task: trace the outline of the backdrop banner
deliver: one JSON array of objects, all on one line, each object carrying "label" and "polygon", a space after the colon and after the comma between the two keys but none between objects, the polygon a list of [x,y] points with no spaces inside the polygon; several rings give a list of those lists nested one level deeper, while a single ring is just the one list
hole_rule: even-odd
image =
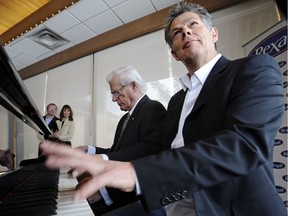
[{"label": "backdrop banner", "polygon": [[276,138],[274,142],[274,155],[273,164],[275,180],[275,185],[278,192],[282,198],[288,208],[287,197],[287,184],[288,179],[287,174],[287,130],[287,99],[288,95],[287,88],[287,24],[285,19],[272,27],[254,39],[243,46],[244,54],[249,56],[254,55],[263,54],[267,54],[273,56],[277,61],[280,67],[283,78],[283,85],[285,97],[284,101],[285,105],[285,111],[284,118],[282,124],[277,133]]}]

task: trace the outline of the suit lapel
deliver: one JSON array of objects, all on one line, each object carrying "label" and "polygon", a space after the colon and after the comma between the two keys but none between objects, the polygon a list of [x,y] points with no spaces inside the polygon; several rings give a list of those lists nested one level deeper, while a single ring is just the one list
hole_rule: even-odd
[{"label": "suit lapel", "polygon": [[120,120],[117,126],[117,130],[116,131],[114,140],[113,144],[111,148],[111,152],[115,151],[116,147],[118,147],[120,140],[121,130],[123,126],[123,124],[125,120],[127,117],[128,113],[126,113]]},{"label": "suit lapel", "polygon": [[[121,137],[120,138],[120,133],[121,132],[117,131],[117,135],[116,140],[117,140],[116,145],[114,149],[114,151],[116,151],[120,149],[124,138],[125,138],[127,129],[129,129],[131,126],[131,121],[134,121],[136,117],[137,119],[138,114],[143,106],[149,99],[150,98],[146,95],[144,95],[140,101],[138,103],[129,119],[123,132]],[[121,129],[126,118],[128,113],[127,113],[122,117],[121,121],[121,125],[119,121],[120,126],[119,128]]]},{"label": "suit lapel", "polygon": [[174,104],[173,102],[173,106],[169,107],[168,111],[172,113],[173,113],[174,120],[175,124],[173,125],[177,126],[177,130],[178,128],[178,124],[181,114],[182,110],[186,95],[187,91],[188,90],[184,91],[182,88],[177,94],[177,102],[176,100]]},{"label": "suit lapel", "polygon": [[206,103],[206,102],[209,98],[210,93],[212,92],[214,87],[220,78],[221,78],[222,74],[221,72],[225,69],[230,61],[231,60],[229,60],[222,56],[217,62],[211,71],[205,82],[204,86],[203,86],[193,108],[192,113],[202,106],[202,105]]},{"label": "suit lapel", "polygon": [[148,102],[149,98],[147,95],[144,95],[140,101],[138,103],[133,112],[131,116],[133,118],[135,118],[143,106],[146,102],[147,100]]}]

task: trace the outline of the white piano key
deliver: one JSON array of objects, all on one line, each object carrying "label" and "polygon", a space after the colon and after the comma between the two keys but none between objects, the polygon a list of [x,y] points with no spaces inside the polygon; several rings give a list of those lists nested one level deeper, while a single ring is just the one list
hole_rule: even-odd
[{"label": "white piano key", "polygon": [[62,173],[61,172],[59,179],[59,185],[58,183],[59,191],[58,198],[57,203],[58,201],[57,210],[57,215],[64,216],[94,216],[93,212],[90,207],[87,201],[85,200],[75,203],[72,199],[73,192],[75,191],[75,187],[77,184],[77,180],[73,178],[71,178],[68,174]]}]

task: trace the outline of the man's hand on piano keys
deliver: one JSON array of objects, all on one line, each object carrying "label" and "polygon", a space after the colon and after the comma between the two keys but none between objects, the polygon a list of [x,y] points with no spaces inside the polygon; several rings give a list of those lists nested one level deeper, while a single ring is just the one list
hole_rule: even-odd
[{"label": "man's hand on piano keys", "polygon": [[42,152],[48,157],[45,163],[47,167],[53,169],[57,169],[61,167],[69,167],[73,170],[72,174],[75,178],[85,172],[91,175],[87,180],[87,178],[80,180],[77,186],[73,197],[76,202],[82,199],[86,199],[97,192],[104,187],[108,187],[117,188],[123,191],[128,192],[133,191],[135,187],[136,181],[136,173],[131,163],[129,162],[108,161],[104,160],[102,156],[98,155],[88,155],[83,152],[64,145],[60,145],[49,141],[44,141],[41,145]]}]

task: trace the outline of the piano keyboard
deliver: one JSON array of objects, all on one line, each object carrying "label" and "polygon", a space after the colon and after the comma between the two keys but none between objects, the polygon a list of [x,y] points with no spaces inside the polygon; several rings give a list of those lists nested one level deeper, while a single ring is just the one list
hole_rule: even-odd
[{"label": "piano keyboard", "polygon": [[52,171],[45,168],[44,164],[37,164],[23,167],[15,171],[2,176],[1,175],[0,182],[0,214],[4,216],[7,215],[11,216],[13,215],[17,216],[28,215],[38,215],[49,216],[55,214],[56,202],[58,191],[57,185],[58,183],[59,171]]},{"label": "piano keyboard", "polygon": [[59,173],[59,171],[53,171],[46,169],[44,163],[39,163],[32,165],[26,166],[12,172],[8,172],[0,177],[0,215],[3,216],[49,216],[53,215],[68,216],[92,216],[94,215],[87,201],[83,200],[82,202],[76,203],[72,203],[72,194],[77,183],[76,179],[71,178],[66,174]]},{"label": "piano keyboard", "polygon": [[63,174],[61,170],[61,172],[59,178],[59,193],[57,203],[58,203],[57,208],[57,215],[62,216],[94,216],[94,215],[87,201],[86,200],[76,203],[72,201],[72,197],[75,187],[77,184],[77,180],[73,178],[72,178],[67,174],[64,172]]}]

